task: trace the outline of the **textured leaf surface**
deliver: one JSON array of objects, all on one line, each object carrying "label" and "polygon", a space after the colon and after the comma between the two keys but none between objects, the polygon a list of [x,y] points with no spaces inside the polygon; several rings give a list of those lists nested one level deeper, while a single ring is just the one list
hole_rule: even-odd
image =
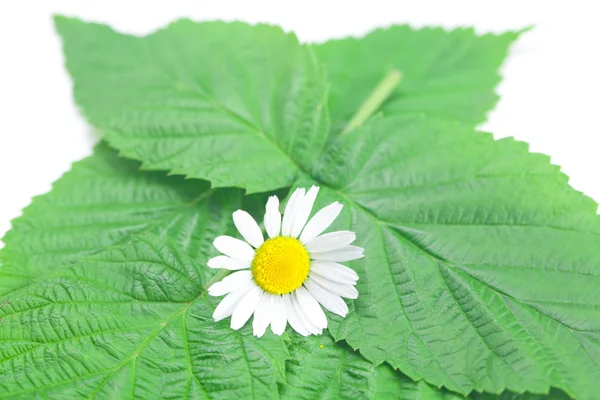
[{"label": "textured leaf surface", "polygon": [[3,296],[2,325],[0,332],[0,397],[13,398],[42,394],[51,398],[225,398],[277,398],[277,382],[282,376],[287,350],[282,338],[271,335],[257,342],[248,326],[240,332],[230,330],[227,322],[215,323],[211,316],[216,303],[206,298],[202,273],[203,266],[197,264],[170,241],[150,234],[145,234],[122,246],[113,247],[58,270],[44,279]]},{"label": "textured leaf surface", "polygon": [[[552,385],[578,398],[591,399],[597,394],[595,384],[600,378],[600,246],[600,217],[596,214],[597,204],[569,187],[565,176],[542,155],[527,153],[527,146],[511,139],[494,141],[491,135],[472,132],[457,125],[411,117],[379,119],[366,127],[338,137],[313,173],[321,185],[320,206],[338,199],[346,205],[346,213],[335,228],[356,230],[359,245],[366,249],[364,260],[352,264],[361,277],[357,286],[360,296],[354,303],[354,311],[345,319],[336,318],[329,328],[336,340],[345,339],[368,359],[377,363],[386,361],[414,379],[424,378],[429,382],[463,393],[474,390],[498,393],[504,389],[545,393]],[[312,183],[308,177],[300,186]]]},{"label": "textured leaf surface", "polygon": [[284,379],[287,348],[282,338],[268,334],[266,340],[256,341],[248,327],[239,332],[230,329],[227,320],[216,324],[211,317],[215,303],[204,297],[208,276],[215,273],[204,266],[213,249],[210,244],[215,236],[228,231],[232,209],[241,203],[241,191],[230,189],[209,190],[207,183],[136,170],[139,163],[118,158],[115,151],[101,144],[92,156],[74,165],[72,170],[55,184],[52,192],[36,199],[13,224],[13,229],[5,238],[6,247],[1,251],[0,291],[0,397],[12,398],[40,396],[59,399],[78,398],[278,398],[278,383]]},{"label": "textured leaf surface", "polygon": [[134,235],[147,232],[169,236],[201,265],[214,253],[206,254],[206,249],[214,236],[233,228],[230,214],[242,204],[242,191],[233,189],[209,190],[208,183],[196,180],[186,180],[180,177],[168,177],[163,173],[150,172],[144,173],[139,172],[139,163],[119,158],[114,150],[103,144],[98,145],[93,156],[75,164],[73,168],[53,185],[53,190],[48,194],[35,198],[31,205],[24,210],[24,216],[12,221],[13,229],[2,239],[6,246],[0,252],[0,262],[6,266],[14,265],[9,276],[5,273],[0,286],[6,289],[52,268],[71,263],[82,257],[99,252],[109,246],[127,241]]},{"label": "textured leaf surface", "polygon": [[335,343],[328,333],[321,336],[302,337],[295,334],[290,349],[290,360],[287,366],[287,384],[282,391],[282,398],[301,399],[366,399],[389,398],[407,398],[399,394],[403,391],[414,394],[417,384],[386,365],[375,366],[343,343]]},{"label": "textured leaf surface", "polygon": [[381,112],[387,116],[415,113],[421,113],[431,117],[442,118],[461,122],[468,126],[473,126],[484,121],[486,112],[492,108],[498,97],[493,90],[501,79],[497,72],[505,57],[509,46],[518,36],[518,32],[508,32],[500,35],[488,34],[479,36],[471,29],[460,28],[450,31],[439,28],[414,29],[405,24],[384,29],[378,29],[359,39],[351,38],[333,40],[314,46],[315,52],[327,71],[327,78],[331,86],[329,97],[329,108],[334,132],[342,130],[370,92],[390,69],[400,69],[403,74],[402,83],[382,107]]},{"label": "textured leaf surface", "polygon": [[311,49],[300,45],[293,34],[284,34],[279,27],[238,23],[177,21],[165,28],[143,38],[116,33],[107,26],[57,16],[56,25],[63,40],[68,70],[73,77],[76,101],[92,124],[102,132],[104,138],[128,157],[143,161],[146,169],[159,169],[196,178],[209,179],[214,186],[237,186],[253,191],[264,191],[289,186],[297,174],[297,169],[309,169],[318,157],[329,129],[326,105],[326,86],[323,74]]},{"label": "textured leaf surface", "polygon": [[[366,360],[358,353],[342,342],[335,343],[329,334],[307,337],[294,336],[290,348],[290,359],[287,363],[287,384],[281,388],[282,398],[311,400],[316,398],[321,399],[391,399],[414,400],[462,400],[464,396],[434,387],[422,380],[417,382],[394,370],[387,364],[376,366]],[[521,394],[505,392],[498,396],[489,394],[474,393],[469,398],[479,400],[567,400],[568,396],[554,389],[549,395]]]}]

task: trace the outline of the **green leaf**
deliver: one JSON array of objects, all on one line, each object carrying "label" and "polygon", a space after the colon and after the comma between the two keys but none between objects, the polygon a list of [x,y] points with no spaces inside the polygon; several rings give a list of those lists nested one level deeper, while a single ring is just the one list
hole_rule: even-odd
[{"label": "green leaf", "polygon": [[407,398],[398,394],[404,390],[413,391],[416,384],[411,380],[395,372],[387,365],[376,366],[359,355],[346,345],[342,343],[336,343],[328,333],[318,336],[302,337],[298,335],[294,335],[290,348],[291,357],[286,370],[287,385],[283,387],[281,393],[283,398],[300,399],[365,399],[388,398]]},{"label": "green leaf", "polygon": [[151,172],[143,173],[139,172],[140,163],[120,158],[106,144],[102,143],[96,147],[93,156],[76,163],[70,171],[53,185],[53,190],[48,194],[35,198],[30,206],[25,209],[23,216],[12,221],[13,229],[2,239],[6,246],[0,252],[0,262],[11,271],[10,276],[5,272],[0,283],[0,288],[8,289],[52,268],[73,262],[82,257],[102,251],[109,246],[125,242],[135,235],[146,232],[168,235],[201,265],[215,253],[206,253],[214,235],[233,229],[230,214],[242,205],[242,194],[240,190],[230,189],[210,190],[208,183],[196,180],[186,180],[180,177],[168,177],[163,173]]},{"label": "green leaf", "polygon": [[[454,400],[462,397],[433,387],[422,381],[416,383],[386,365],[375,366],[343,343],[334,343],[329,334],[304,339],[294,334],[288,343],[290,355],[281,340],[269,334],[259,340],[251,336],[249,326],[239,332],[231,331],[226,320],[215,324],[210,316],[217,300],[205,298],[204,291],[211,273],[204,265],[212,237],[229,230],[230,212],[240,201],[240,190],[209,190],[206,183],[137,170],[139,163],[122,159],[104,144],[99,144],[92,156],[74,165],[72,170],[57,182],[51,192],[35,199],[5,238],[6,246],[0,253],[4,265],[0,270],[0,397],[17,398],[45,397],[62,399],[95,397],[104,398],[232,398],[277,398],[279,391],[283,398],[401,398]],[[264,197],[244,196],[244,207],[258,216],[264,212]]]},{"label": "green leaf", "polygon": [[281,381],[288,350],[282,338],[269,334],[260,341],[253,337],[249,325],[238,332],[231,329],[227,321],[214,322],[211,315],[216,305],[215,299],[207,299],[202,277],[205,267],[196,263],[176,244],[167,239],[144,233],[123,246],[116,246],[63,267],[37,281],[3,296],[2,325],[0,332],[0,397],[13,398],[30,398],[35,395],[51,398],[208,398],[251,398],[262,399],[278,397],[277,383]]},{"label": "green leaf", "polygon": [[[205,182],[138,171],[139,163],[119,158],[114,150],[101,143],[92,156],[78,163],[55,184],[51,192],[36,199],[13,224],[13,228],[4,239],[6,246],[0,253],[0,364],[0,398],[30,398],[35,395],[60,399],[93,397],[106,398],[278,398],[278,382],[284,381],[287,350],[284,340],[271,334],[257,342],[248,326],[239,332],[230,329],[227,321],[214,322],[211,316],[217,299],[206,299],[205,288],[214,272],[206,267],[206,260],[214,251],[211,244],[214,237],[230,230],[231,212],[241,204],[241,191],[236,189],[210,190]],[[255,208],[256,198],[245,196],[245,203]]]},{"label": "green leaf", "polygon": [[490,34],[477,36],[472,28],[460,28],[450,31],[439,28],[412,29],[408,24],[376,30],[359,39],[351,38],[332,40],[313,47],[320,61],[324,64],[331,87],[329,97],[329,108],[334,132],[341,131],[377,83],[393,68],[403,72],[402,83],[380,110],[386,116],[420,113],[433,117],[457,121],[473,127],[485,120],[485,115],[494,105],[498,98],[493,90],[501,79],[497,71],[505,58],[510,44],[519,36],[520,32],[508,32],[500,35]]},{"label": "green leaf", "polygon": [[56,27],[63,40],[68,69],[74,80],[75,99],[92,125],[99,129],[105,139],[125,156],[142,161],[144,169],[165,170],[195,178],[209,179],[214,187],[237,186],[252,192],[277,189],[291,185],[299,170],[310,168],[318,157],[328,134],[329,124],[326,106],[326,86],[323,74],[311,49],[299,44],[295,35],[283,33],[279,27],[238,23],[178,21],[146,37],[136,37],[118,33],[105,26],[57,16]]},{"label": "green leaf", "polygon": [[336,200],[345,203],[346,211],[331,229],[351,229],[357,233],[357,244],[365,249],[365,259],[351,263],[361,277],[357,287],[360,295],[353,305],[355,310],[344,319],[331,316],[330,331],[336,340],[343,339],[377,365],[385,361],[412,378],[419,379],[466,394],[473,390],[497,393],[505,390],[545,393],[552,385],[577,398],[594,398],[600,375],[600,293],[597,289],[600,284],[600,216],[596,215],[597,204],[568,186],[567,179],[544,155],[528,153],[526,144],[507,139],[495,141],[490,134],[477,133],[446,121],[437,122],[418,117],[400,117],[375,120],[369,125],[336,138],[315,170],[314,177],[297,182],[299,187],[318,182],[322,189],[315,209]]}]

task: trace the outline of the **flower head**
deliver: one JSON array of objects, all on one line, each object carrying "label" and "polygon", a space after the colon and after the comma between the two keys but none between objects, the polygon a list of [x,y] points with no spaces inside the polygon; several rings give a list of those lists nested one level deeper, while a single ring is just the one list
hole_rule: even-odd
[{"label": "flower head", "polygon": [[222,255],[212,258],[208,263],[209,268],[224,268],[235,272],[209,287],[209,294],[213,296],[225,296],[214,311],[213,318],[218,321],[231,316],[231,328],[236,330],[242,327],[254,313],[253,330],[255,336],[262,336],[270,324],[273,334],[282,335],[288,322],[300,335],[320,334],[327,325],[327,319],[321,307],[344,318],[349,310],[342,297],[354,299],[359,295],[355,287],[358,277],[355,271],[338,263],[363,258],[364,249],[350,244],[356,239],[355,233],[350,231],[339,231],[322,234],[337,217],[343,208],[342,204],[335,202],[318,211],[309,219],[319,188],[313,185],[307,192],[304,188],[297,188],[289,199],[282,217],[277,196],[271,196],[266,205],[264,224],[268,239],[264,239],[263,233],[255,220],[247,212],[240,210],[233,213],[233,220],[239,232],[245,241],[228,236],[220,236],[215,239],[214,246]]}]

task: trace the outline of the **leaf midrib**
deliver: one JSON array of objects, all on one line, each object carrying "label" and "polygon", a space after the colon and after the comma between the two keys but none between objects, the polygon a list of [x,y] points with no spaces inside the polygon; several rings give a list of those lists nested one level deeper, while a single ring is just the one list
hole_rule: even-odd
[{"label": "leaf midrib", "polygon": [[[304,168],[293,160],[291,156],[283,150],[277,142],[263,131],[262,129],[235,111],[223,105],[213,96],[208,95],[204,89],[200,87],[195,89],[187,85],[183,88],[179,85],[173,85],[176,89],[184,92],[186,91],[199,96],[203,100],[210,106],[221,113],[223,116],[231,118],[235,122],[244,127],[255,134],[265,142],[269,144],[289,162],[291,166],[305,173],[309,173]],[[99,125],[97,130],[103,130]],[[106,131],[112,131],[112,129],[107,129]],[[106,139],[110,142],[112,139]],[[126,148],[121,150],[125,152]],[[120,141],[124,139],[116,139]],[[133,139],[135,142],[136,138]],[[132,158],[137,159],[137,157]]]}]

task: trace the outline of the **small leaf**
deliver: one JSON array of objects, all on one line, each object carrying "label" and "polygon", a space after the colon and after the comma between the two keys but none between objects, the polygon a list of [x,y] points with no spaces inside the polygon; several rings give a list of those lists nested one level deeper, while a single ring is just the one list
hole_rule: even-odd
[{"label": "small leaf", "polygon": [[472,28],[460,28],[450,31],[431,27],[414,29],[406,24],[372,31],[363,38],[348,38],[332,40],[313,47],[319,59],[325,66],[328,80],[331,84],[329,99],[329,109],[334,133],[341,131],[377,83],[393,68],[402,71],[402,82],[380,110],[385,116],[419,114],[461,122],[472,127],[484,121],[486,113],[493,107],[499,97],[493,92],[500,79],[498,70],[506,56],[510,44],[519,36],[520,32],[509,32],[499,35],[491,34],[477,35]]},{"label": "small leaf", "polygon": [[252,192],[278,189],[290,185],[300,170],[311,168],[316,160],[327,137],[329,127],[326,105],[326,85],[323,73],[310,47],[300,45],[294,34],[284,34],[280,28],[266,25],[251,26],[243,23],[177,21],[147,37],[136,37],[117,33],[106,26],[57,16],[55,25],[63,40],[68,69],[74,80],[75,99],[89,120],[100,131],[105,139],[127,157],[143,161],[144,169],[165,170],[195,178],[209,179],[214,187],[237,186]]}]

